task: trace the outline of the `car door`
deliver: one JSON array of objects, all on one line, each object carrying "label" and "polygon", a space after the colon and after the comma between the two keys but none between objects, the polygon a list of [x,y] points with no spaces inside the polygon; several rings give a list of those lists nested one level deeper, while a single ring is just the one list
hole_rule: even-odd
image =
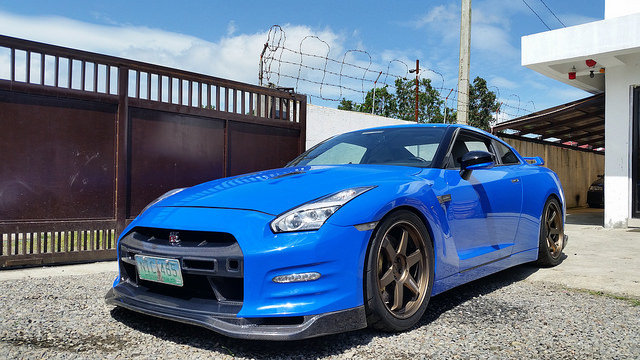
[{"label": "car door", "polygon": [[[501,163],[503,156],[497,150],[493,140],[489,136],[460,128],[445,160],[445,178],[447,185],[447,201],[445,205],[453,242],[457,252],[461,271],[497,261],[510,255],[513,247],[522,205],[522,184],[513,168],[518,166]],[[496,162],[495,167],[488,169],[474,170],[467,181],[460,176],[460,159],[466,152],[475,150],[487,151],[492,154]]]}]

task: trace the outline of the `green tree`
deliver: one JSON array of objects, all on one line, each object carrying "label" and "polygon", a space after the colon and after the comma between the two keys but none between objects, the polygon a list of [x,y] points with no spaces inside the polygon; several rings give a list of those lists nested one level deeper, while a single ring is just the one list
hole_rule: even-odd
[{"label": "green tree", "polygon": [[[414,79],[407,79],[399,78],[395,80],[395,93],[390,93],[386,87],[376,89],[376,106],[375,113],[384,116],[411,121],[415,121],[416,97],[416,83]],[[440,100],[440,95],[438,91],[432,87],[431,80],[427,78],[419,79],[418,87],[418,122],[422,123],[439,122],[443,122],[443,107],[444,101]],[[372,91],[369,91],[367,95],[361,111],[370,112],[371,106]]]},{"label": "green tree", "polygon": [[431,86],[431,79],[425,78],[420,81],[420,84],[418,102],[419,106],[418,117],[419,122],[426,123],[443,123],[443,110],[444,102],[440,97],[440,93]]},{"label": "green tree", "polygon": [[[395,92],[390,92],[387,86],[375,89],[375,108],[373,113],[378,115],[411,121],[415,121],[416,97],[416,84],[415,79],[396,78],[395,83]],[[440,123],[444,122],[451,123],[455,122],[457,112],[452,108],[447,107],[439,92],[432,85],[430,78],[421,78],[418,84],[418,123]],[[492,116],[497,110],[499,105],[496,100],[496,95],[487,89],[486,80],[476,77],[470,87],[469,125],[488,130]],[[366,94],[364,103],[358,104],[350,100],[342,99],[337,109],[345,110],[372,113],[374,94],[374,89],[370,89]]]},{"label": "green tree", "polygon": [[499,104],[495,93],[488,90],[486,80],[480,77],[476,77],[470,85],[469,90],[469,112],[468,125],[474,126],[484,130],[490,130],[490,123],[493,119],[493,114],[499,110]]},{"label": "green tree", "polygon": [[[388,87],[385,86],[381,88],[375,88],[375,103],[374,100],[374,88],[368,91],[365,97],[365,101],[357,110],[361,112],[370,113],[387,117],[394,117],[396,110],[396,96],[388,91]],[[376,107],[372,113],[372,107]]]},{"label": "green tree", "polygon": [[357,105],[351,100],[347,100],[344,98],[343,98],[338,106],[338,109],[341,110],[353,111],[357,111]]}]

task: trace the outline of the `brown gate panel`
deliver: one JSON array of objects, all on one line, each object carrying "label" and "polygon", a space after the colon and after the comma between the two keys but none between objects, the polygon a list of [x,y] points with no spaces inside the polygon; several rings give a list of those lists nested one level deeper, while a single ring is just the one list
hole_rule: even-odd
[{"label": "brown gate panel", "polygon": [[295,158],[299,153],[300,129],[278,128],[270,126],[237,122],[229,123],[228,136],[228,146],[229,150],[227,168],[227,175],[232,176],[255,171],[282,167]]},{"label": "brown gate panel", "polygon": [[131,108],[130,113],[131,132],[130,169],[130,201],[127,213],[128,218],[134,217],[151,201],[171,189],[191,186],[224,176],[224,121],[220,120],[180,114],[136,108]]},{"label": "brown gate panel", "polygon": [[147,203],[170,189],[189,186],[226,176],[283,166],[300,152],[305,143],[306,97],[289,91],[262,87],[160,66],[19,39],[0,35],[0,52],[9,56],[8,62],[0,63],[0,268],[106,259],[115,259],[116,237]]},{"label": "brown gate panel", "polygon": [[3,126],[0,132],[0,217],[2,221],[20,220],[71,219],[110,219],[114,217],[115,162],[114,157],[116,105],[55,98],[0,91],[0,122]]}]

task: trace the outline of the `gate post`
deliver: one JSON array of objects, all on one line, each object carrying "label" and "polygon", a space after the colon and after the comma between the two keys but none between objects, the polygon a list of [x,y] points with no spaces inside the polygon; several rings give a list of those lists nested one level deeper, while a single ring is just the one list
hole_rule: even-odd
[{"label": "gate post", "polygon": [[118,110],[116,128],[116,165],[116,179],[115,200],[116,236],[119,236],[126,226],[127,210],[127,199],[129,172],[128,154],[129,150],[129,138],[128,134],[129,130],[128,88],[128,67],[121,65],[118,68]]}]

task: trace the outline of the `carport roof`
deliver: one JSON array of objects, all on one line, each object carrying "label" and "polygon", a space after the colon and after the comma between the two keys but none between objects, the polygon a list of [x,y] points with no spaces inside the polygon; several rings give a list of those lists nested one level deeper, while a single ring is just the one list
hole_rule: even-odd
[{"label": "carport roof", "polygon": [[604,136],[605,121],[604,116],[605,97],[602,93],[596,95],[540,111],[521,117],[497,124],[492,129],[492,133],[527,140],[536,139],[558,144],[576,146],[583,149],[604,150],[605,143]]}]

